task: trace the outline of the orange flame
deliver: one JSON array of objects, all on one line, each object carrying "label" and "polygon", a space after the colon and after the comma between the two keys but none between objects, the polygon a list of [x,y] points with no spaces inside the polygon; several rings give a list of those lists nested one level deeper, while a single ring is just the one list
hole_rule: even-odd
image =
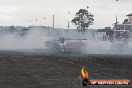
[{"label": "orange flame", "polygon": [[83,79],[84,78],[88,78],[89,76],[88,71],[85,71],[84,69],[84,65],[81,71]]}]

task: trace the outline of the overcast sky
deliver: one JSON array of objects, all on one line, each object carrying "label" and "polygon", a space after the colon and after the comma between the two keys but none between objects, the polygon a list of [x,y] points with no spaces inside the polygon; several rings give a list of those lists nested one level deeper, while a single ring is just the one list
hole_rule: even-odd
[{"label": "overcast sky", "polygon": [[[90,26],[90,28],[103,28],[106,26],[112,26],[115,21],[116,9],[116,0],[0,0],[0,25],[21,25],[25,26],[32,25],[39,25],[52,26],[52,16],[54,13],[55,17],[55,27],[63,28],[67,28],[67,24],[68,20],[71,21],[77,11],[82,8],[86,8],[87,6],[91,7],[89,9],[92,14],[94,14],[95,22],[94,20],[94,25]],[[126,18],[126,15],[132,13],[132,0],[119,0],[118,5],[118,19],[120,23]],[[74,28],[74,26],[75,25],[69,24],[72,25],[71,28]],[[70,14],[67,13],[70,12]],[[38,21],[35,20],[38,19]]]}]

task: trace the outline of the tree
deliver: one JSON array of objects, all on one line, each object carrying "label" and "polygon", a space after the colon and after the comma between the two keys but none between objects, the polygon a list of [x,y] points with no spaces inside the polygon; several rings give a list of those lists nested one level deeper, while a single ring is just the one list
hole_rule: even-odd
[{"label": "tree", "polygon": [[93,24],[94,18],[93,19],[94,15],[92,15],[92,14],[87,11],[89,10],[84,9],[80,9],[79,12],[77,12],[75,16],[72,20],[71,22],[75,24],[77,28],[78,31],[81,32],[85,32],[88,27]]}]

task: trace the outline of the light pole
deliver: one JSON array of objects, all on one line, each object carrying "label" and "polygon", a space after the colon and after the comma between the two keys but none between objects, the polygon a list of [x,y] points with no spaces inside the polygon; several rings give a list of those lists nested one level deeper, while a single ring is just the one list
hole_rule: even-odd
[{"label": "light pole", "polygon": [[116,30],[117,30],[118,18],[118,0],[116,0],[116,24],[115,22]]},{"label": "light pole", "polygon": [[54,17],[54,13],[53,16],[53,29],[54,27],[54,20],[55,22]]},{"label": "light pole", "polygon": [[69,30],[70,27],[69,17],[70,15],[70,10],[68,13],[68,25],[67,26]]}]

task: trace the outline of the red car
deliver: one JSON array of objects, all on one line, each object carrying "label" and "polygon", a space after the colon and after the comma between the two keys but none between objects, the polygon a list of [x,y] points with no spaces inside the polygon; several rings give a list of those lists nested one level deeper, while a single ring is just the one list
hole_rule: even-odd
[{"label": "red car", "polygon": [[85,43],[82,42],[82,40],[70,40],[66,42],[63,47],[64,49],[64,51],[71,52],[82,52],[85,48],[86,47]]}]

